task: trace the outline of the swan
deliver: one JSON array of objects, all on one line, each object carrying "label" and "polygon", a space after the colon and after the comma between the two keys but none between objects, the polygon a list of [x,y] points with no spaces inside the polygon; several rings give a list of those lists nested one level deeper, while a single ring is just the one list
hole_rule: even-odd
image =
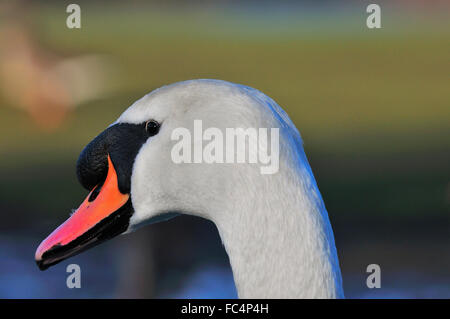
[{"label": "swan", "polygon": [[[156,89],[133,104],[113,123],[84,148],[77,162],[77,176],[80,182],[90,193],[77,210],[39,245],[35,255],[36,264],[42,270],[119,234],[131,232],[143,225],[170,219],[181,213],[209,219],[215,224],[229,258],[239,298],[344,298],[342,279],[332,229],[325,206],[303,149],[300,134],[288,116],[276,102],[256,89],[220,80],[199,79],[180,82]],[[170,156],[175,142],[170,136],[177,127],[192,129],[195,120],[202,120],[203,126],[218,128],[223,131],[227,128],[279,128],[279,170],[273,174],[261,174],[258,163],[175,163]]]}]

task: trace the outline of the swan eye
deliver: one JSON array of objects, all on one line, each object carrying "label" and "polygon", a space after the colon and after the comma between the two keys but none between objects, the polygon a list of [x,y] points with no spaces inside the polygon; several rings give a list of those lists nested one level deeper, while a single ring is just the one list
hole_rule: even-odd
[{"label": "swan eye", "polygon": [[149,120],[151,121],[147,121],[145,125],[145,128],[147,132],[150,136],[156,135],[159,131],[160,125],[157,121],[153,120]]}]

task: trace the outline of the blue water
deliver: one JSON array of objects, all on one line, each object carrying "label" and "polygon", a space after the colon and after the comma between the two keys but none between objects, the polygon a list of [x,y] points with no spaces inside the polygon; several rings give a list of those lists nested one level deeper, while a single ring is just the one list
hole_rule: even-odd
[{"label": "blue water", "polygon": [[[119,280],[120,276],[124,276],[117,265],[116,250],[114,244],[107,243],[53,267],[44,272],[40,271],[34,263],[34,251],[38,243],[36,239],[22,237],[18,238],[0,237],[0,298],[115,298],[120,296]],[[422,274],[400,272],[382,275],[382,289],[368,289],[364,283],[365,274],[344,274],[345,293],[347,298],[450,298],[450,278],[428,278]],[[170,298],[237,298],[231,271],[228,267],[205,264],[190,272],[178,287],[170,291],[160,292],[155,297]],[[66,285],[66,266],[71,263],[75,263],[81,266],[81,289],[69,289]]]}]

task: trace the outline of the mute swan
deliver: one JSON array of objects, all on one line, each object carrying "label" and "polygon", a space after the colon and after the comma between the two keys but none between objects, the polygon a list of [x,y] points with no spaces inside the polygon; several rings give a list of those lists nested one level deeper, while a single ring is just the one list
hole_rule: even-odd
[{"label": "mute swan", "polygon": [[[77,161],[77,175],[81,184],[91,192],[75,213],[40,244],[34,258],[42,270],[118,234],[131,232],[139,226],[171,218],[180,213],[195,215],[211,220],[215,223],[229,257],[239,298],[344,298],[340,269],[332,230],[325,207],[303,149],[300,135],[288,116],[272,99],[255,89],[219,80],[191,80],[166,86],[152,92],[130,106],[117,120],[85,147]],[[195,120],[203,120],[203,127],[214,127],[223,130],[232,127],[279,128],[279,171],[274,174],[261,174],[257,164],[176,163],[170,158],[174,141],[170,138],[173,130],[180,127],[192,128]]]}]

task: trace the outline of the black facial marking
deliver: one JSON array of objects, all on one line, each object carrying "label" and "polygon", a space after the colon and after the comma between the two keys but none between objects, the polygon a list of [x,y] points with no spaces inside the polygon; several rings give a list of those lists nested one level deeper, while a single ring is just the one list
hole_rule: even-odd
[{"label": "black facial marking", "polygon": [[[107,156],[109,154],[116,170],[119,189],[123,194],[130,193],[131,183],[131,175],[134,161],[137,154],[142,146],[151,135],[147,129],[148,123],[136,124],[120,123],[112,126],[101,133],[84,148],[79,157],[77,164],[77,176],[79,181],[85,189],[92,190],[96,185],[99,191],[106,177],[108,169],[107,164]],[[152,129],[151,133],[155,133]]]}]

